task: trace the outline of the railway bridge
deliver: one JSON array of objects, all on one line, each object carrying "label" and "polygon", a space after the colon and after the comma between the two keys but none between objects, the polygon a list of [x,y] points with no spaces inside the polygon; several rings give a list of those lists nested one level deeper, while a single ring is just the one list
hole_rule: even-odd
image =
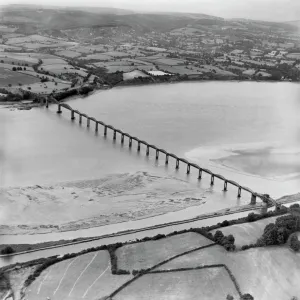
[{"label": "railway bridge", "polygon": [[[150,156],[150,150],[154,151],[156,160],[158,160],[160,155],[164,155],[165,159],[165,164],[168,165],[171,158],[175,163],[175,168],[178,169],[182,166],[185,166],[187,175],[191,172],[191,168],[197,169],[198,177],[200,181],[204,173],[210,176],[210,183],[213,187],[216,179],[223,181],[223,191],[226,192],[229,185],[233,186],[237,188],[237,197],[240,198],[243,190],[251,195],[251,204],[255,205],[258,197],[269,206],[274,206],[278,209],[281,206],[273,199],[269,195],[257,193],[247,187],[241,185],[234,181],[228,179],[221,175],[211,171],[176,155],[140,139],[110,125],[96,119],[71,107],[71,106],[65,103],[61,103],[53,98],[50,100],[58,105],[57,113],[61,114],[63,109],[70,111],[70,117],[72,121],[75,120],[75,116],[78,115],[79,119],[79,123],[81,125],[84,117],[86,120],[86,126],[89,127],[94,123],[95,132],[99,132],[99,126],[102,126],[104,136],[107,136],[109,131],[112,132],[113,140],[116,141],[119,135],[121,144],[125,144],[125,138],[127,139],[129,148],[133,147],[134,142],[139,153],[141,150],[141,144],[146,148],[146,156]],[[46,107],[48,108],[50,99],[46,99]]]}]

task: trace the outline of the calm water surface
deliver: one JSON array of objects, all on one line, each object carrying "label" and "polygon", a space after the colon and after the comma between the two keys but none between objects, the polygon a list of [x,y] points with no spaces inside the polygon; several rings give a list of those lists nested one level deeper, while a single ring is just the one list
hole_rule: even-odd
[{"label": "calm water surface", "polygon": [[[195,83],[172,84],[119,88],[98,92],[88,97],[69,101],[71,106],[140,138],[183,157],[192,158],[198,163],[239,182],[259,192],[270,193],[273,197],[298,192],[300,180],[297,175],[300,170],[297,148],[300,144],[300,125],[298,121],[300,110],[300,85],[288,83],[224,82]],[[106,140],[100,127],[99,135],[95,135],[93,126],[88,130],[84,124],[80,127],[77,122],[69,122],[70,114],[65,110],[61,116],[55,114],[56,107],[52,106],[49,110],[43,108],[33,109],[29,111],[10,111],[0,108],[0,186],[14,186],[102,177],[109,173],[144,171],[187,177],[182,170],[177,174],[172,163],[168,168],[164,167],[163,159],[156,164],[153,158],[147,159],[144,154],[145,148],[137,155],[135,147],[130,151],[126,144],[123,148],[119,142],[113,144],[111,132]],[[258,144],[267,147],[275,143],[283,144],[286,149],[294,149],[289,162],[289,173],[294,176],[278,180],[268,176],[247,172],[242,168],[229,168],[210,162],[210,150],[202,157],[201,149],[211,149],[218,152],[225,146],[234,148],[238,144],[246,149]],[[253,154],[247,168],[256,170],[257,164],[266,161],[258,150],[253,165]],[[275,167],[271,162],[263,168],[271,171]],[[242,159],[243,165],[247,164],[248,159]],[[277,153],[276,160],[280,160],[281,156]],[[285,155],[281,161],[287,160]]]}]

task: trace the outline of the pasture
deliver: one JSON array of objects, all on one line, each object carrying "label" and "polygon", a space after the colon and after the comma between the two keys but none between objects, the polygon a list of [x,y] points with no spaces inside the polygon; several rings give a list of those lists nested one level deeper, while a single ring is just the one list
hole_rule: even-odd
[{"label": "pasture", "polygon": [[131,56],[127,53],[123,52],[112,51],[108,51],[110,52],[106,52],[102,54],[112,57],[126,57]]},{"label": "pasture", "polygon": [[65,64],[49,64],[45,65],[43,64],[38,68],[45,71],[47,71],[51,74],[54,74],[59,75],[68,73],[77,74],[83,77],[87,76],[87,72],[86,72],[82,69],[78,70],[73,67],[73,66]]},{"label": "pasture", "polygon": [[0,87],[6,87],[9,85],[16,86],[20,84],[32,84],[40,81],[40,80],[33,76],[28,75],[26,74],[22,74],[15,71],[12,71],[2,67],[0,67]]},{"label": "pasture", "polygon": [[155,60],[155,63],[163,65],[174,66],[179,65],[183,65],[184,63],[184,61],[183,60],[175,59],[166,58],[163,58]]},{"label": "pasture", "polygon": [[184,75],[196,75],[194,74],[201,75],[203,70],[203,69],[191,66],[174,66],[162,65],[158,65],[158,68],[163,71],[170,73]]},{"label": "pasture", "polygon": [[230,270],[236,279],[243,293],[250,293],[255,299],[266,300],[272,299],[275,300],[290,299],[294,296],[300,296],[300,290],[299,284],[300,276],[300,253],[297,254],[286,247],[267,247],[250,249],[246,251],[232,252],[227,252],[222,246],[216,245],[206,249],[200,250],[175,259],[157,268],[157,270],[169,270],[181,268],[193,268],[206,265],[219,264],[225,264]]},{"label": "pasture", "polygon": [[63,261],[52,266],[43,271],[41,275],[30,285],[26,291],[26,299],[34,300],[47,299],[48,296],[51,300],[73,299],[100,299],[107,296],[125,282],[133,277],[130,275],[112,275],[111,271],[110,258],[108,251],[98,251],[89,253],[70,259]]},{"label": "pasture", "polygon": [[160,76],[167,75],[171,75],[171,74],[156,70],[154,71],[148,71],[148,73],[154,76]]},{"label": "pasture", "polygon": [[83,55],[80,53],[75,51],[67,50],[62,50],[64,51],[59,51],[55,53],[56,55],[65,57],[69,58],[73,58]]},{"label": "pasture", "polygon": [[[261,237],[264,231],[265,226],[271,223],[275,223],[276,218],[278,217],[271,217],[254,222],[239,224],[221,228],[220,230],[226,235],[232,234],[234,236],[235,240],[235,244],[237,247],[241,247],[244,245],[248,245],[257,241],[257,239]],[[212,230],[211,232],[213,235],[216,231],[217,230]]]},{"label": "pasture", "polygon": [[98,54],[90,54],[86,56],[78,58],[82,60],[94,60],[103,61],[107,61],[111,59],[112,59],[112,57],[108,55],[104,54],[96,53]]},{"label": "pasture", "polygon": [[300,59],[300,53],[289,53],[291,54],[287,54],[288,59],[289,58],[296,59]]},{"label": "pasture", "polygon": [[119,292],[112,300],[167,300],[171,299],[182,300],[192,300],[199,299],[203,300],[220,299],[225,299],[229,293],[237,299],[238,299],[239,295],[235,287],[228,274],[224,268],[214,268],[210,269],[204,269],[175,272],[157,273],[152,273],[142,276]]},{"label": "pasture", "polygon": [[49,94],[55,90],[61,90],[65,89],[70,88],[71,84],[69,83],[57,82],[57,83],[50,81],[49,82],[45,82],[43,83],[39,82],[31,84],[26,85],[22,85],[21,89],[24,90],[29,90],[32,92],[40,94]]},{"label": "pasture", "polygon": [[127,73],[125,73],[123,75],[123,79],[124,81],[133,79],[139,77],[150,77],[143,72],[138,70],[135,70]]},{"label": "pasture", "polygon": [[148,268],[153,266],[169,258],[179,254],[196,248],[213,244],[213,242],[199,234],[191,232],[177,235],[165,238],[160,240],[154,241],[143,242],[124,246],[116,250],[116,254],[118,259],[118,268],[126,270],[131,270],[135,269],[138,270]]}]

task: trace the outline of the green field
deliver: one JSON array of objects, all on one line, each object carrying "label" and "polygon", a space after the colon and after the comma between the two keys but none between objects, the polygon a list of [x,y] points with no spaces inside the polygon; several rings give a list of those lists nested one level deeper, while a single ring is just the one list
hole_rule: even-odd
[{"label": "green field", "polygon": [[130,270],[137,269],[135,270],[145,269],[153,266],[169,258],[187,251],[200,247],[208,245],[213,244],[213,242],[199,234],[195,233],[185,233],[165,238],[160,240],[144,242],[139,243],[130,245],[126,245],[118,249],[116,252],[118,259],[118,268],[126,270]]},{"label": "green field", "polygon": [[249,292],[255,299],[264,300],[280,300],[285,299],[289,300],[294,296],[300,296],[300,288],[299,284],[300,278],[300,253],[296,254],[285,247],[274,247],[250,249],[246,251],[241,251],[233,253],[227,251],[222,247],[217,245],[209,248],[197,251],[173,260],[166,264],[156,269],[159,270],[169,270],[181,268],[192,268],[206,265],[219,264],[224,264],[229,268],[236,279],[243,293]]},{"label": "green field", "polygon": [[181,300],[193,300],[197,299],[206,300],[225,300],[227,295],[230,294],[238,299],[239,295],[230,277],[224,268],[213,268],[211,269],[207,269],[173,272],[147,274],[138,279],[125,288],[112,298],[114,300],[166,300],[172,299]]},{"label": "green field", "polygon": [[[220,229],[218,229],[222,231],[224,235],[228,235],[232,234],[235,238],[235,244],[237,247],[241,247],[244,245],[248,245],[254,243],[256,243],[257,239],[261,237],[264,231],[264,229],[267,224],[274,223],[277,218],[278,217],[271,217],[254,222],[246,223],[224,227]],[[215,234],[216,230],[213,230],[212,229],[211,233]]]},{"label": "green field", "polygon": [[56,264],[43,271],[41,275],[29,286],[26,292],[26,299],[34,300],[47,299],[48,296],[51,300],[73,299],[100,299],[103,297],[107,296],[124,283],[133,277],[130,275],[112,275],[111,270],[109,253],[106,251],[99,251],[97,252],[93,252],[70,259],[64,261]]},{"label": "green field", "polygon": [[13,71],[0,67],[0,87],[7,87],[10,83],[12,86],[16,86],[20,84],[18,83],[25,84],[30,84],[35,83],[40,81],[39,79],[33,76],[27,75],[28,74],[23,74]]}]

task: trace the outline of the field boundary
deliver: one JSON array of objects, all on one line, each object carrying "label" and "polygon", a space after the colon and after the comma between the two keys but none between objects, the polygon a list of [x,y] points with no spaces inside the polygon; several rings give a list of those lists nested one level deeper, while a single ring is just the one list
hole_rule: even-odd
[{"label": "field boundary", "polygon": [[212,243],[212,244],[195,248],[191,250],[181,253],[159,263],[148,269],[144,270],[143,270],[139,273],[133,278],[126,282],[117,289],[104,299],[108,300],[110,299],[119,293],[122,290],[128,286],[133,282],[144,275],[149,273],[156,268],[161,266],[179,257],[189,254],[193,252],[211,247],[217,245],[216,243]]},{"label": "field boundary", "polygon": [[224,268],[228,274],[230,278],[234,284],[235,287],[240,296],[242,296],[242,294],[238,283],[235,277],[229,268],[224,264],[214,264],[212,265],[205,265],[197,267],[191,268],[180,268],[176,269],[160,270],[155,270],[148,273],[149,274],[167,273],[176,272],[188,271],[205,269],[214,268]]}]

